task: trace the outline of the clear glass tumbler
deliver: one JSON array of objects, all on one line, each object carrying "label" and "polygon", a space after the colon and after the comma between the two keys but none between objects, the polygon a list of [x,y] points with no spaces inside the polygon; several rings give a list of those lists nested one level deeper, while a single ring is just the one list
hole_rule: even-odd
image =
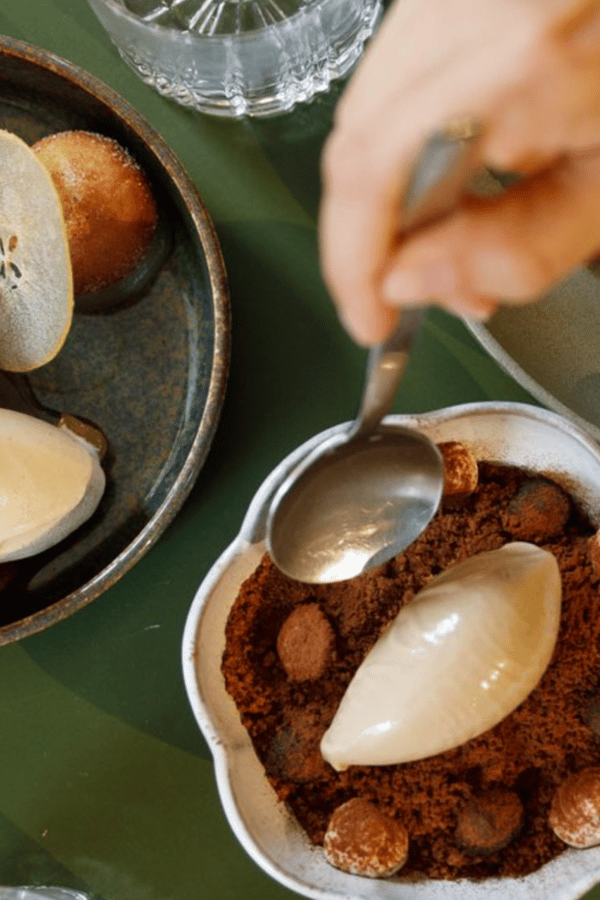
[{"label": "clear glass tumbler", "polygon": [[296,103],[311,99],[316,92],[326,90],[331,82],[348,74],[362,53],[365,42],[377,26],[381,13],[382,0],[89,0],[90,4],[124,59],[148,85],[176,101],[206,113],[228,117],[272,115],[290,110]]}]

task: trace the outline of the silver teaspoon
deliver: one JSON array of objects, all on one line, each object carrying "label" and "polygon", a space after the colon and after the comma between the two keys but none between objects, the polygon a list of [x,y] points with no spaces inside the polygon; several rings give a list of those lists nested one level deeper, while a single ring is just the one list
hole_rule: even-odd
[{"label": "silver teaspoon", "polygon": [[[348,430],[323,442],[295,468],[276,491],[267,518],[267,549],[277,567],[294,579],[310,583],[328,583],[353,577],[389,560],[415,540],[431,520],[439,506],[443,488],[443,464],[438,448],[419,432],[382,423],[392,404],[426,310],[404,310],[397,329],[386,341],[372,349],[368,358],[365,382],[357,418]],[[478,132],[472,120],[452,124],[431,137],[420,154],[405,194],[403,228],[414,228],[454,208],[464,190],[472,168],[472,139]]]}]

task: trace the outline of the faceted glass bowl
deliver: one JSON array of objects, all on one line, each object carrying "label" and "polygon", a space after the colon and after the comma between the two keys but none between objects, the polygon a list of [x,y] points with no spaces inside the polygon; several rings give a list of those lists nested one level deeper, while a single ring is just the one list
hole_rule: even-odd
[{"label": "faceted glass bowl", "polygon": [[145,82],[167,97],[205,113],[229,117],[268,116],[288,111],[299,102],[310,100],[317,92],[327,90],[331,82],[348,74],[362,53],[365,42],[375,29],[381,14],[382,0],[161,0],[88,0],[91,6],[123,58]]}]

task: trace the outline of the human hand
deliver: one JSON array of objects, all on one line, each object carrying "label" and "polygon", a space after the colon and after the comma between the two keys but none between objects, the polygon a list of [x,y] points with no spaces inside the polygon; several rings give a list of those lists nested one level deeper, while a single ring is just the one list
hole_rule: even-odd
[{"label": "human hand", "polygon": [[[418,0],[395,0],[338,104],[334,126],[323,153],[323,195],[319,223],[323,272],[343,323],[358,342],[369,346],[389,334],[402,306],[434,302],[455,313],[484,319],[502,302],[517,304],[533,300],[600,249],[600,0]],[[477,165],[524,174],[523,180],[501,195],[486,199],[467,196],[453,213],[417,231],[401,235],[402,196],[416,156],[427,137],[450,120],[471,117],[483,124],[473,155]]]}]

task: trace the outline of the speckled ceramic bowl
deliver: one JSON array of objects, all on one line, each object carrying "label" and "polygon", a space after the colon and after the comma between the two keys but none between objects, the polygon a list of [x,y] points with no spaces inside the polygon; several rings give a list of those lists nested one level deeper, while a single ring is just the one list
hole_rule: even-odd
[{"label": "speckled ceramic bowl", "polygon": [[[221,669],[226,619],[242,581],[254,570],[264,552],[265,518],[274,491],[293,465],[324,436],[338,429],[332,429],[304,444],[282,462],[263,483],[250,506],[237,538],[217,561],[200,586],[190,610],[183,638],[183,668],[186,688],[194,714],[214,756],[217,783],[226,817],[243,847],[267,874],[303,896],[325,900],[506,900],[576,900],[600,880],[600,847],[583,851],[569,850],[534,874],[523,878],[488,879],[482,882],[459,881],[405,880],[402,875],[376,880],[348,875],[327,865],[319,848],[311,847],[302,830],[277,799],[266,778],[231,698],[226,694]],[[517,465],[551,475],[571,492],[596,523],[600,522],[600,449],[586,434],[557,414],[531,406],[511,403],[479,403],[459,406],[420,416],[392,416],[389,420],[423,431],[435,441],[458,440],[471,446],[479,458]]]},{"label": "speckled ceramic bowl", "polygon": [[54,421],[54,410],[93,420],[105,433],[109,443],[106,492],[96,513],[82,528],[58,546],[23,563],[15,589],[4,593],[0,616],[0,644],[11,642],[54,624],[90,602],[129,570],[155,542],[182,505],[208,453],[221,411],[229,363],[230,321],[225,271],[211,220],[193,183],[157,131],[115,92],[81,69],[39,48],[0,36],[0,126],[19,135],[30,144],[49,133],[81,128],[114,138],[134,156],[147,173],[159,204],[169,250],[154,280],[132,301],[107,311],[77,312],[65,345],[53,361],[26,376],[0,375],[0,404]]}]

